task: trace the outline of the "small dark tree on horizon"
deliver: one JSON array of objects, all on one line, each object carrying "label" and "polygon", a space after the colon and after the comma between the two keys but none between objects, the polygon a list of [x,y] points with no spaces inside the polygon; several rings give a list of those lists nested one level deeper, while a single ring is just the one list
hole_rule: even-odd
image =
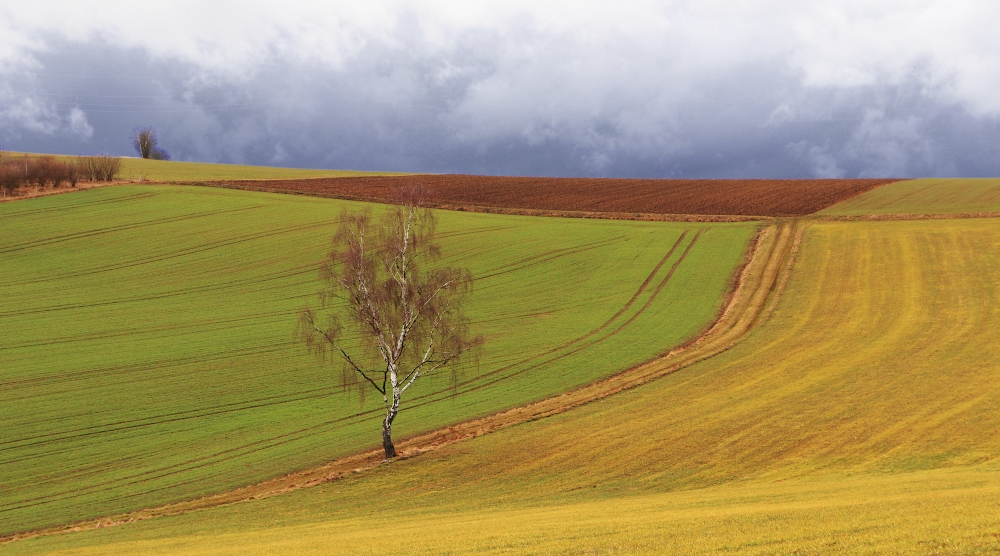
[{"label": "small dark tree on horizon", "polygon": [[152,127],[139,127],[134,130],[133,135],[133,143],[135,148],[141,157],[145,159],[160,160],[170,160],[170,155],[167,151],[157,147],[157,141],[155,131]]},{"label": "small dark tree on horizon", "polygon": [[[373,219],[370,210],[357,214],[342,212],[338,231],[333,240],[333,249],[321,266],[320,275],[325,285],[320,293],[321,311],[305,306],[300,315],[295,337],[320,357],[340,359],[343,363],[342,384],[357,387],[362,397],[366,388],[372,388],[382,395],[386,413],[383,422],[383,448],[387,459],[397,456],[391,436],[391,427],[400,410],[402,396],[418,379],[450,367],[455,381],[455,367],[483,344],[483,337],[471,335],[461,306],[473,283],[469,270],[433,264],[440,258],[440,247],[434,242],[435,220],[430,210],[420,206],[412,191],[401,205],[390,207],[382,218]],[[345,325],[360,336],[359,345],[344,341],[343,329]]]}]

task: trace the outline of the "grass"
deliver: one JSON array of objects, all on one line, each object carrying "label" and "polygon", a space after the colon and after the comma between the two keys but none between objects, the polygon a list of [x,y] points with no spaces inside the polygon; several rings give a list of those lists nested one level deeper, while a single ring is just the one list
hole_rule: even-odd
[{"label": "grass", "polygon": [[343,170],[321,170],[226,164],[168,161],[159,161],[137,158],[123,158],[122,172],[118,175],[122,179],[139,179],[141,175],[146,181],[165,182],[180,182],[249,179],[286,179],[380,175],[406,175],[402,173]]},{"label": "grass", "polygon": [[[407,175],[404,173],[343,170],[306,169],[228,164],[172,161],[162,161],[132,157],[122,157],[122,167],[117,179],[177,183],[181,182],[254,179],[288,179],[379,175]],[[30,157],[53,156],[57,159],[68,162],[75,161],[79,156],[61,155],[50,155],[5,151],[9,156],[16,159],[26,155]]]},{"label": "grass", "polygon": [[391,518],[392,534],[387,534],[370,515],[317,520],[326,507],[284,504],[280,509],[259,501],[243,506],[254,506],[255,512],[236,506],[213,511],[213,521],[199,520],[197,514],[162,519],[142,524],[18,543],[4,547],[4,554],[142,554],[146,555],[369,554],[693,554],[982,554],[998,552],[996,499],[1000,494],[1000,475],[995,470],[973,469],[923,472],[894,476],[800,479],[780,483],[757,481],[669,493],[659,493],[540,506],[500,506],[477,512],[438,511],[422,505],[421,511],[402,509]]},{"label": "grass", "polygon": [[853,216],[875,214],[910,214],[914,215],[996,213],[1000,212],[1000,178],[924,178],[896,182],[879,187],[818,212],[819,215],[844,215]]},{"label": "grass", "polygon": [[[335,382],[340,367],[322,366],[290,340],[297,308],[316,299],[316,265],[326,249],[341,208],[360,205],[324,199],[179,186],[120,186],[0,205],[0,300],[0,419],[5,424],[0,456],[0,532],[7,533],[114,513],[225,490],[379,445],[379,401],[342,392]],[[412,389],[394,431],[399,438],[551,395],[645,361],[697,335],[719,310],[730,278],[756,228],[754,224],[655,223],[542,218],[441,212],[439,232],[448,262],[469,267],[477,281],[468,313],[488,341],[480,366],[464,370],[454,391],[446,377],[424,380]]]},{"label": "grass", "polygon": [[[962,554],[1000,552],[1000,468],[1000,384],[994,379],[1000,367],[1000,282],[1000,230],[991,219],[871,222],[814,222],[807,225],[793,273],[772,316],[732,349],[652,383],[557,416],[524,424],[317,487],[263,500],[103,530],[32,540],[3,547],[15,555],[66,549],[70,553],[130,552],[194,554],[373,553],[397,550],[413,553],[901,553]],[[392,534],[385,535],[386,516],[391,514]]]}]

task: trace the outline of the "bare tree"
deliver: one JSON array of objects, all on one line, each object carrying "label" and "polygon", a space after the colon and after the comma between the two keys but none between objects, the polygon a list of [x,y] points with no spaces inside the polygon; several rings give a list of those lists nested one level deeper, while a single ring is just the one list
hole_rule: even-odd
[{"label": "bare tree", "polygon": [[171,160],[171,156],[168,151],[158,148],[154,148],[150,156],[151,160],[156,160],[167,161]]},{"label": "bare tree", "polygon": [[[387,459],[397,456],[391,437],[391,427],[400,410],[402,395],[420,378],[450,367],[454,384],[456,366],[482,345],[483,337],[471,335],[461,304],[473,285],[468,270],[434,264],[440,257],[439,246],[434,242],[435,220],[433,214],[411,199],[389,209],[383,218],[374,221],[369,210],[359,214],[342,213],[339,231],[333,239],[333,249],[319,271],[325,285],[320,294],[323,318],[319,311],[306,307],[301,312],[296,335],[313,353],[343,361],[342,384],[356,387],[362,396],[368,387],[382,394],[385,409],[383,424],[383,448]],[[343,322],[360,336],[360,346],[344,340]]]},{"label": "bare tree", "polygon": [[152,127],[141,127],[135,129],[133,133],[133,139],[134,147],[142,158],[149,159],[156,145],[157,141],[155,136],[155,132]]},{"label": "bare tree", "polygon": [[151,127],[141,127],[135,129],[133,133],[133,140],[134,146],[142,158],[156,160],[171,160],[169,152],[164,149],[157,147],[157,139],[155,135],[155,130]]},{"label": "bare tree", "polygon": [[0,197],[6,198],[9,195],[13,194],[14,189],[20,187],[23,175],[15,162],[6,151],[0,150]]},{"label": "bare tree", "polygon": [[80,173],[86,177],[91,181],[112,181],[121,170],[122,164],[121,159],[105,153],[103,154],[84,157],[79,159],[80,169]]}]

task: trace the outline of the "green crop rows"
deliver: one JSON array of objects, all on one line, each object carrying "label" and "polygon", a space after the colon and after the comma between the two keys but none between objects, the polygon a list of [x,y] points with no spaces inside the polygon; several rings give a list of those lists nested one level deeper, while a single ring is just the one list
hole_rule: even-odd
[{"label": "green crop rows", "polygon": [[[379,400],[341,391],[337,365],[321,365],[291,338],[298,308],[315,301],[316,265],[326,251],[341,208],[361,205],[324,199],[177,186],[121,186],[0,205],[0,420],[5,424],[0,449],[0,533],[10,533],[179,500],[247,484],[379,445]],[[757,226],[753,224],[652,223],[560,219],[439,212],[439,235],[447,263],[467,266],[478,279],[467,311],[488,342],[478,365],[464,370],[454,391],[447,376],[425,380],[412,389],[394,431],[399,438],[551,395],[645,361],[698,334],[718,312],[732,276]]]}]

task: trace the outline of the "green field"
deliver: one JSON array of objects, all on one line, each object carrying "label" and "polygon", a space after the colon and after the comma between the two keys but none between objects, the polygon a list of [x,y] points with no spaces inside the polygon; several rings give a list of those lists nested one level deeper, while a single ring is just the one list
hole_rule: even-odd
[{"label": "green field", "polygon": [[896,182],[884,185],[820,211],[818,215],[844,215],[849,216],[899,214],[925,215],[932,214],[957,214],[1000,213],[1000,178],[923,178]]},{"label": "green field", "polygon": [[[291,340],[298,307],[315,300],[316,266],[326,251],[341,208],[361,206],[332,200],[194,187],[138,185],[102,188],[0,205],[0,419],[5,425],[0,451],[0,533],[10,533],[151,506],[251,483],[379,445],[379,400],[361,400],[337,387],[338,366],[322,366]],[[447,263],[467,266],[478,280],[467,311],[488,342],[478,366],[464,370],[454,391],[447,377],[426,380],[414,386],[393,432],[399,438],[552,395],[648,360],[699,334],[716,315],[757,224],[656,223],[543,218],[440,212],[439,234]],[[16,543],[3,550],[35,546]]]},{"label": "green field", "polygon": [[[443,553],[798,553],[1000,553],[1000,381],[1000,229],[992,219],[872,222],[814,222],[807,225],[794,268],[773,314],[732,349],[654,382],[553,417],[524,424],[324,485],[272,498],[102,530],[24,541],[3,547],[14,555],[67,549],[70,553],[218,554]],[[386,517],[391,511],[391,535],[385,532]]]}]

